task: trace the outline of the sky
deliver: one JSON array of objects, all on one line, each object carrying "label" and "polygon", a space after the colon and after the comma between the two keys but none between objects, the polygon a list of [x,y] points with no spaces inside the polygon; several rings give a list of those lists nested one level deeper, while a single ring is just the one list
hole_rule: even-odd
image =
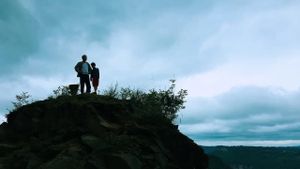
[{"label": "sky", "polygon": [[300,145],[300,76],[300,1],[294,0],[184,0],[75,0],[0,0],[0,96],[0,121],[5,121],[4,116],[12,107],[15,95],[27,91],[34,100],[45,99],[59,86],[78,83],[74,67],[83,54],[87,54],[89,62],[95,62],[101,70],[100,91],[116,83],[120,86],[148,90],[154,88],[168,88],[169,79],[176,79],[177,89],[188,89],[186,108],[180,112],[177,122],[180,130],[201,145],[248,145],[271,146],[289,146]]}]

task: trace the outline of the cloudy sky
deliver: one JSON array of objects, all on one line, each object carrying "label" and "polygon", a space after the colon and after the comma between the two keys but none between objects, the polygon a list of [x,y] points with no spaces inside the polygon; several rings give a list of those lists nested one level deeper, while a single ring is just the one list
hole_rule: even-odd
[{"label": "cloudy sky", "polygon": [[0,114],[7,114],[15,95],[23,91],[29,92],[34,99],[42,99],[48,96],[59,86],[78,82],[73,66],[79,61],[82,54],[87,54],[88,60],[96,62],[101,71],[101,90],[117,82],[120,86],[146,89],[155,88],[167,88],[169,79],[176,79],[178,88],[187,89],[189,93],[185,110],[181,111],[178,121],[181,131],[203,145],[216,145],[220,144],[231,145],[300,145],[300,37],[300,1],[294,0],[184,0],[65,0],[0,0]]}]

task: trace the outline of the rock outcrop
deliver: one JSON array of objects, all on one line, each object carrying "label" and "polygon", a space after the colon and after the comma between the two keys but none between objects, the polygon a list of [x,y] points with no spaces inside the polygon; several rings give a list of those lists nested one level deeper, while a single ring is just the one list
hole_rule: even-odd
[{"label": "rock outcrop", "polygon": [[81,95],[79,96],[64,96],[53,99],[38,101],[20,108],[9,113],[7,117],[7,123],[2,123],[0,127],[0,169],[206,169],[208,166],[208,159],[201,148],[190,139],[178,131],[176,126],[166,120],[163,120],[164,116],[155,116],[151,118],[151,112],[146,116],[136,111],[129,101],[124,101],[102,96],[88,95]]}]

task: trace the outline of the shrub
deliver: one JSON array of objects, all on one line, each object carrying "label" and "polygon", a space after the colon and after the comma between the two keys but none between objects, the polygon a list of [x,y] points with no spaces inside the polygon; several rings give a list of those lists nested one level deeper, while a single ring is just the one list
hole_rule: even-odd
[{"label": "shrub", "polygon": [[21,92],[20,94],[15,96],[16,97],[16,101],[11,103],[13,104],[14,107],[13,110],[16,110],[25,105],[30,104],[28,103],[33,102],[29,100],[31,97],[32,96],[27,93],[29,92]]},{"label": "shrub", "polygon": [[103,95],[115,98],[118,98],[119,96],[118,86],[117,82],[114,86],[110,86],[108,89],[103,91]]},{"label": "shrub", "polygon": [[48,99],[51,99],[56,98],[60,96],[70,96],[71,94],[71,92],[68,86],[59,86],[57,89],[53,90],[53,95],[49,96]]},{"label": "shrub", "polygon": [[104,95],[116,98],[117,99],[127,100],[131,102],[133,106],[138,112],[145,113],[151,113],[151,115],[158,115],[155,113],[162,113],[168,120],[174,121],[177,117],[177,113],[180,109],[184,109],[185,98],[187,95],[187,90],[180,89],[176,94],[175,89],[176,85],[174,80],[170,80],[171,84],[167,90],[158,90],[152,89],[147,92],[137,89],[123,88],[119,89],[117,84],[109,88],[108,90],[104,91]]}]

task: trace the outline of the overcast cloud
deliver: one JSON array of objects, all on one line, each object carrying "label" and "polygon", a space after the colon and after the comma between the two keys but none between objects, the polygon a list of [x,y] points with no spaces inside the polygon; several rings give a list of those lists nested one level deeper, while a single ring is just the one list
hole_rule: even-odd
[{"label": "overcast cloud", "polygon": [[241,141],[254,141],[258,140],[273,141],[277,141],[277,144],[284,140],[291,140],[298,141],[297,144],[300,143],[299,139],[300,137],[299,126],[300,128],[299,115],[300,107],[298,101],[300,98],[300,92],[287,92],[281,89],[276,89],[253,87],[243,87],[239,88],[234,88],[224,94],[209,99],[203,98],[193,99],[187,103],[187,109],[181,113],[181,123],[180,127],[183,132],[187,133],[197,140],[201,145],[201,141],[208,142],[207,140],[214,140],[220,142]]},{"label": "overcast cloud", "polygon": [[167,87],[168,79],[177,78],[178,88],[188,89],[189,93],[187,107],[180,115],[180,129],[201,144],[290,145],[300,144],[300,123],[296,121],[300,118],[298,102],[300,98],[299,84],[300,64],[300,20],[300,2],[296,0],[261,1],[231,0],[191,0],[187,1],[177,0],[116,0],[112,1],[96,0],[62,0],[58,1],[48,0],[0,0],[0,87],[2,91],[0,97],[0,112],[4,115],[11,106],[10,102],[14,100],[14,96],[22,91],[27,91],[36,99],[46,98],[58,86],[78,82],[73,67],[83,54],[88,54],[88,61],[97,63],[102,73],[101,89],[117,82],[122,86],[128,86],[145,89]]}]

